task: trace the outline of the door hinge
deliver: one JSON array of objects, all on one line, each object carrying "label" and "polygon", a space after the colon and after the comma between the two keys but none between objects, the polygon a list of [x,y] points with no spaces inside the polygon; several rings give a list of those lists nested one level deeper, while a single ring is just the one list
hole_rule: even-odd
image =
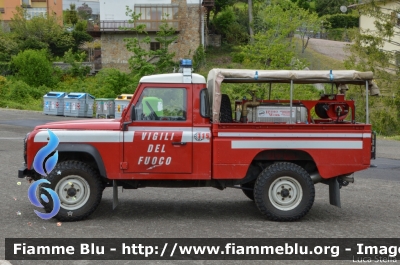
[{"label": "door hinge", "polygon": [[128,169],[128,162],[121,162],[120,165],[120,169],[124,169],[124,170]]}]

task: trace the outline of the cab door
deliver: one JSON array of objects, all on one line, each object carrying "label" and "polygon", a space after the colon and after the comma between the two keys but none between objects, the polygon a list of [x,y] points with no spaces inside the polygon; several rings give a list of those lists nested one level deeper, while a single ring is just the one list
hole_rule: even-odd
[{"label": "cab door", "polygon": [[[151,174],[155,173],[159,174],[166,173],[177,174],[182,173],[192,173],[193,144],[192,139],[193,134],[192,121],[192,113],[187,108],[192,96],[184,85],[165,88],[161,88],[154,85],[145,86],[135,105],[136,115],[135,120],[128,126],[128,130],[124,132],[123,164],[125,163],[123,167],[125,173],[146,173]],[[191,86],[191,84],[186,84],[186,86]]]}]

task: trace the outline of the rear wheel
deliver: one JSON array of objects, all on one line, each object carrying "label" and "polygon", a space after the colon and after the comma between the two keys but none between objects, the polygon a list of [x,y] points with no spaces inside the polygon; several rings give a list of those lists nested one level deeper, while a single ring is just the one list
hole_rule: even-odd
[{"label": "rear wheel", "polygon": [[[51,183],[50,185],[44,184],[41,186],[51,188],[56,192],[59,198],[61,206],[59,211],[55,218],[61,221],[75,221],[82,220],[86,218],[95,211],[101,201],[103,189],[103,185],[97,172],[87,164],[77,161],[65,161],[59,163],[46,178]],[[53,202],[49,201],[48,203],[43,203],[46,212],[51,212],[53,208]],[[40,189],[43,194],[48,195],[44,189]]]},{"label": "rear wheel", "polygon": [[263,170],[258,177],[254,187],[254,198],[257,206],[260,211],[267,219],[275,221],[294,221],[303,217],[311,208],[314,202],[315,192],[314,185],[306,170],[295,164],[287,162],[280,162],[272,165]]}]

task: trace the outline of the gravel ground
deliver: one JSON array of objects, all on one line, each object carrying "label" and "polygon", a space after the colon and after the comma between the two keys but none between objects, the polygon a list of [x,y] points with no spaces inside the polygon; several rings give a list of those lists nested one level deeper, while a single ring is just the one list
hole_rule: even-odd
[{"label": "gravel ground", "polygon": [[313,38],[309,40],[309,43],[307,48],[309,48],[319,53],[333,58],[339,60],[344,60],[348,55],[348,54],[344,49],[346,45],[350,45],[350,43],[348,42],[330,41],[332,40],[316,39]]},{"label": "gravel ground", "polygon": [[[377,157],[385,158],[394,159],[400,160],[400,141],[391,140],[383,139],[377,139]],[[373,163],[373,161],[370,162]]]}]

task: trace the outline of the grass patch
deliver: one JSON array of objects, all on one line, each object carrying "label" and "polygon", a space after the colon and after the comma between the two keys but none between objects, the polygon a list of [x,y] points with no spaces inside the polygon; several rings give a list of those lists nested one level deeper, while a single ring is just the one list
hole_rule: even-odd
[{"label": "grass patch", "polygon": [[43,110],[43,103],[42,99],[30,99],[23,103],[20,103],[15,101],[7,100],[0,100],[0,108],[6,108],[24,110],[32,110],[39,111]]},{"label": "grass patch", "polygon": [[[241,69],[246,68],[241,64],[232,62],[232,54],[233,50],[231,46],[224,44],[220,47],[207,47],[206,52],[206,65],[201,68],[197,73],[207,76],[209,70],[213,68]],[[319,53],[309,47],[302,54],[301,51],[302,47],[300,39],[292,38],[295,44],[295,48],[296,54],[298,58],[306,60],[309,64],[309,68],[312,70],[329,70],[334,69],[338,70],[342,69],[345,70],[344,62]]]},{"label": "grass patch", "polygon": [[243,69],[244,67],[240,63],[236,63],[232,62],[232,54],[233,50],[231,46],[224,44],[220,47],[207,47],[206,52],[206,64],[197,71],[197,73],[207,77],[209,71],[214,68],[239,69]]},{"label": "grass patch", "polygon": [[301,41],[300,39],[294,39],[294,41],[296,45],[296,52],[299,58],[307,60],[309,63],[309,68],[312,70],[329,70],[333,69],[340,70],[345,70],[344,62],[340,60],[337,60],[325,55],[319,53],[309,47],[308,46],[304,52],[305,53],[301,53],[302,46]]},{"label": "grass patch", "polygon": [[381,140],[391,140],[400,141],[400,135],[392,136],[379,136],[378,134],[377,138]]}]

